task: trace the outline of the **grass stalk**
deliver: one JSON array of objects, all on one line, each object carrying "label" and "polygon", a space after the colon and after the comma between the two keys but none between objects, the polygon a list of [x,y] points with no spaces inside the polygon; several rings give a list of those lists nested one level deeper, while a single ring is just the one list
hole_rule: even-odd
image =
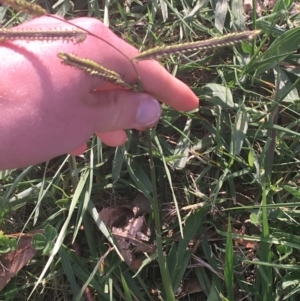
[{"label": "grass stalk", "polygon": [[152,205],[155,225],[156,241],[157,247],[158,261],[161,274],[162,278],[163,285],[166,296],[166,300],[171,301],[175,301],[174,292],[173,294],[172,285],[166,259],[164,255],[163,248],[163,243],[161,229],[161,223],[160,210],[158,202],[157,187],[156,183],[157,183],[154,160],[153,157],[152,148],[151,129],[146,129],[146,135],[148,143],[149,153],[149,163],[151,176],[151,180],[153,185],[153,193],[151,205]]}]

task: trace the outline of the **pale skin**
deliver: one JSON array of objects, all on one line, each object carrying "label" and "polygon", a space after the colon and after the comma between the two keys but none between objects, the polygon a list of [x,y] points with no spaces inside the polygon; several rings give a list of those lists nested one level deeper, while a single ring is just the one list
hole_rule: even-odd
[{"label": "pale skin", "polygon": [[[145,93],[139,93],[119,88],[99,78],[89,75],[82,71],[63,64],[57,56],[57,52],[65,52],[93,60],[110,69],[114,70],[123,76],[128,82],[133,83],[137,82],[137,76],[129,60],[103,41],[89,35],[82,43],[62,41],[24,41],[4,42],[0,43],[0,76],[1,80],[0,101],[0,169],[7,169],[24,167],[43,162],[66,153],[79,154],[85,150],[86,142],[93,133],[97,134],[104,143],[110,146],[120,146],[126,141],[125,129],[143,129],[155,125],[159,119],[161,111],[158,100],[180,111],[187,111],[195,109],[198,105],[198,99],[187,86],[172,76],[157,62],[151,60],[135,63]],[[115,35],[100,22],[92,18],[79,18],[72,20],[73,24],[77,24],[92,32],[112,44],[128,57],[132,58],[138,51]],[[48,17],[41,17],[16,27],[26,29],[70,29],[72,26]]]}]

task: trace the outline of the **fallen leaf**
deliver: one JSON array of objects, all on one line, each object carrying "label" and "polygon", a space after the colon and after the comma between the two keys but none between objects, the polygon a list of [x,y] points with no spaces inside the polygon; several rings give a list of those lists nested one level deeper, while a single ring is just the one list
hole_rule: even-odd
[{"label": "fallen leaf", "polygon": [[143,261],[136,259],[135,253],[147,252],[148,253],[154,253],[155,251],[154,246],[148,244],[150,234],[150,230],[143,216],[138,217],[130,219],[126,227],[120,228],[112,227],[112,233],[114,236],[119,249],[123,256],[125,261],[131,268],[135,269],[139,268]]},{"label": "fallen leaf", "polygon": [[126,206],[111,208],[104,208],[99,214],[102,220],[111,231],[119,250],[123,257],[125,262],[133,269],[138,269],[144,261],[136,257],[136,253],[154,253],[156,248],[148,243],[151,233],[150,229],[143,215],[150,212],[150,203],[148,199],[142,196],[139,196],[130,204]]},{"label": "fallen leaf", "polygon": [[[255,249],[259,247],[259,244],[257,242],[241,238],[237,239],[233,239],[236,244],[241,245],[248,249]],[[237,230],[236,228],[232,227],[232,233],[243,235],[245,234],[245,231],[243,226],[241,230]]]},{"label": "fallen leaf", "polygon": [[191,294],[201,292],[202,290],[202,289],[197,278],[193,278],[191,279],[185,280],[182,286],[178,289],[178,293],[176,297],[179,299]]},{"label": "fallen leaf", "polygon": [[29,236],[24,236],[19,239],[17,250],[10,251],[0,256],[0,260],[2,268],[0,266],[0,292],[10,280],[33,258],[37,251],[32,247],[32,235],[27,235]]},{"label": "fallen leaf", "polygon": [[131,209],[136,217],[141,215],[150,213],[151,211],[151,206],[150,202],[145,196],[141,195],[139,195],[128,205],[126,206]]},{"label": "fallen leaf", "polygon": [[117,207],[113,208],[103,208],[99,214],[101,219],[107,227],[111,228],[110,229],[114,226],[119,227],[127,224],[127,220],[132,218],[134,215],[131,209],[130,209],[126,207]]}]

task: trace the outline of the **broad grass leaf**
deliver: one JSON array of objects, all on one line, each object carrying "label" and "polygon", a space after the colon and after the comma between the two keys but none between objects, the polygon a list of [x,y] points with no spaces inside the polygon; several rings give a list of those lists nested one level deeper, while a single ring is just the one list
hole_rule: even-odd
[{"label": "broad grass leaf", "polygon": [[254,150],[252,149],[250,149],[248,153],[248,163],[250,167],[253,167],[254,165]]},{"label": "broad grass leaf", "polygon": [[[80,291],[80,289],[75,278],[74,272],[72,266],[72,262],[68,256],[67,252],[66,252],[64,247],[62,247],[61,249],[60,247],[59,253],[58,253],[61,259],[62,266],[65,273],[71,286],[72,290],[74,296],[78,295]],[[82,297],[79,301],[83,301]]]},{"label": "broad grass leaf", "polygon": [[261,56],[255,59],[252,63],[245,67],[245,72],[254,72],[258,75],[272,68],[278,64],[285,59],[295,51],[297,50],[300,43],[300,27],[298,27],[288,30],[283,34],[277,38]]},{"label": "broad grass leaf", "polygon": [[73,244],[75,240],[79,230],[82,224],[83,218],[84,217],[87,210],[88,204],[90,200],[91,196],[94,178],[94,150],[93,147],[90,151],[90,168],[88,174],[88,179],[87,179],[81,194],[79,198],[79,204],[78,208],[76,221],[75,226],[76,224],[73,234],[72,242]]},{"label": "broad grass leaf", "polygon": [[126,298],[126,300],[130,301],[134,301],[133,300],[131,296],[131,290],[130,290],[126,281],[123,275],[123,273],[121,273],[121,280],[124,291]]},{"label": "broad grass leaf", "polygon": [[146,174],[144,170],[142,168],[135,160],[128,157],[125,161],[127,165],[127,169],[132,179],[136,185],[137,187],[142,193],[144,195],[149,199],[151,199],[151,194],[153,191],[153,187],[151,182],[149,178]]},{"label": "broad grass leaf", "polygon": [[35,284],[35,285],[29,297],[30,298],[33,293],[41,282],[43,278],[51,264],[54,259],[54,257],[57,253],[62,245],[66,235],[67,235],[67,230],[75,209],[80,196],[83,190],[89,174],[90,172],[87,168],[82,174],[79,182],[74,193],[69,209],[67,217],[59,233],[55,243],[51,252],[50,256],[45,265],[38,279]]},{"label": "broad grass leaf", "polygon": [[193,17],[198,15],[198,12],[206,8],[208,4],[209,0],[201,0],[203,1],[199,1],[195,2],[195,6],[192,9],[187,15],[187,18],[193,18]]},{"label": "broad grass leaf", "polygon": [[[131,294],[135,297],[134,300],[145,301],[150,299],[147,298],[146,300],[144,293],[141,292],[141,288],[140,284],[135,281],[136,280],[132,278],[132,275],[128,270],[122,273],[123,278],[126,283],[128,289]],[[132,300],[130,299],[125,299],[128,300]],[[123,282],[122,283],[123,285]],[[125,290],[125,287],[124,288]]]},{"label": "broad grass leaf", "polygon": [[218,0],[216,1],[215,12],[215,27],[221,32],[223,32],[225,22],[227,13],[228,5],[228,1],[226,0]]},{"label": "broad grass leaf", "polygon": [[300,191],[294,187],[288,186],[289,185],[284,185],[283,188],[291,194],[299,199],[300,199]]},{"label": "broad grass leaf", "polygon": [[[218,260],[214,257],[216,256],[212,256],[212,251],[211,246],[210,246],[206,236],[207,234],[206,230],[207,231],[204,227],[202,223],[199,223],[199,229],[198,233],[202,238],[201,243],[201,247],[203,251],[208,264],[215,272],[211,274],[212,278],[210,290],[207,301],[208,300],[212,300],[210,301],[218,300],[218,298],[214,299],[216,291],[223,292],[224,290],[224,284],[222,278],[222,274],[220,270],[219,269]],[[224,233],[224,236],[227,237],[227,233]]]},{"label": "broad grass leaf", "polygon": [[120,175],[124,161],[125,157],[125,147],[124,145],[120,147],[118,147],[116,148],[114,157],[113,161],[112,174],[113,184],[117,182],[120,177]]},{"label": "broad grass leaf", "polygon": [[[283,270],[295,271],[299,271],[299,265],[297,264],[282,264],[270,263],[262,261],[257,260],[255,261],[251,260],[253,261],[247,260],[243,260],[243,262],[244,262],[251,265],[252,264],[254,264],[258,266],[258,267],[263,266],[265,267]],[[270,298],[265,300],[274,300]],[[285,299],[286,298],[282,299],[285,300]],[[294,300],[296,300],[295,298]]]},{"label": "broad grass leaf", "polygon": [[8,6],[1,6],[0,9],[0,20],[1,24],[3,24],[6,13],[9,8]]},{"label": "broad grass leaf", "polygon": [[232,0],[231,3],[231,9],[233,17],[232,20],[233,26],[235,30],[241,31],[245,30],[245,19],[244,10],[243,1],[237,0]]},{"label": "broad grass leaf", "polygon": [[247,132],[248,126],[248,113],[244,111],[240,110],[237,114],[235,121],[235,124],[233,125],[231,137],[231,153],[234,157],[235,156],[239,155],[242,148],[245,137]]},{"label": "broad grass leaf", "polygon": [[273,70],[275,78],[275,86],[278,86],[279,88],[277,92],[278,96],[278,100],[281,102],[295,103],[296,100],[299,100],[299,94],[296,88],[292,88],[292,84],[290,80],[284,71],[278,66],[276,66]]},{"label": "broad grass leaf", "polygon": [[165,0],[159,0],[162,14],[163,18],[163,20],[165,23],[168,17],[168,8],[167,4]]},{"label": "broad grass leaf", "polygon": [[170,189],[171,189],[173,199],[175,206],[178,219],[179,226],[181,235],[182,235],[183,238],[183,233],[182,222],[179,208],[175,192],[173,187],[173,183],[170,171],[168,166],[167,165],[165,157],[159,140],[158,135],[157,136],[155,132],[154,140],[156,144],[159,151],[164,168],[166,174]]},{"label": "broad grass leaf", "polygon": [[207,301],[213,301],[220,300],[220,292],[218,292],[217,286],[215,282],[213,280],[212,284],[211,289],[208,296]]},{"label": "broad grass leaf", "polygon": [[103,221],[102,221],[98,211],[91,200],[90,201],[88,205],[88,210],[91,216],[94,220],[99,229],[110,243],[113,246],[120,257],[122,260],[123,258],[117,247],[117,246],[114,241],[112,235]]},{"label": "broad grass leaf", "polygon": [[[98,280],[94,273],[93,278],[89,280],[90,277],[92,275],[91,271],[87,268],[86,261],[85,259],[82,259],[83,261],[74,253],[74,251],[69,249],[63,245],[60,250],[60,253],[63,249],[65,253],[64,255],[59,254],[62,256],[66,256],[72,267],[72,271],[77,278],[83,282],[89,281],[89,283],[98,293],[98,294],[104,298],[103,300],[107,300],[106,295],[103,291],[102,284],[101,286],[102,281],[105,281],[104,277],[99,277]],[[78,296],[80,296],[80,293],[76,295],[76,298],[74,294],[74,301],[77,299],[78,301]],[[95,267],[97,267],[97,272],[99,272],[99,268],[98,264],[95,264]],[[113,262],[112,266],[113,264],[119,264],[118,260],[117,262]]]},{"label": "broad grass leaf", "polygon": [[177,249],[174,243],[168,255],[167,262],[169,269],[170,276],[173,290],[175,293],[179,286],[185,272],[186,268],[192,254],[187,250],[188,245],[197,232],[204,214],[205,214],[205,210],[198,210],[186,220],[184,229],[183,230],[183,239],[181,239]]},{"label": "broad grass leaf", "polygon": [[1,180],[10,175],[14,170],[0,170],[0,180]]},{"label": "broad grass leaf", "polygon": [[177,143],[176,147],[174,151],[174,157],[178,156],[178,159],[176,159],[171,163],[174,169],[183,169],[186,165],[191,145],[191,142],[189,138],[191,129],[192,122],[192,118],[188,118],[184,129],[183,132],[184,135],[181,135],[180,138]]},{"label": "broad grass leaf", "polygon": [[[8,203],[12,203],[12,202],[17,200],[16,196],[15,196],[10,199],[11,195],[15,193],[15,190],[18,184],[22,181],[24,177],[28,175],[28,174],[33,168],[33,166],[30,166],[24,170],[16,177],[14,181],[10,187],[5,193],[2,197],[0,204],[0,208],[4,208],[7,204]],[[31,193],[31,190],[30,191]]]},{"label": "broad grass leaf", "polygon": [[291,6],[295,1],[293,0],[282,0],[280,1],[275,1],[275,5],[274,5],[272,13],[273,12],[278,12],[283,10],[284,12],[288,14],[289,13],[289,9]]},{"label": "broad grass leaf", "polygon": [[[257,28],[259,28],[265,32],[267,32],[270,36],[275,37],[275,38],[280,36],[286,32],[286,30],[276,24],[274,25],[264,17],[263,17],[257,20]],[[283,15],[280,13],[277,14],[279,17]]]},{"label": "broad grass leaf", "polygon": [[233,242],[231,234],[231,226],[230,217],[228,220],[227,236],[226,243],[225,259],[224,276],[225,283],[229,300],[234,301],[234,279],[233,260],[233,255],[234,257],[233,250]]},{"label": "broad grass leaf", "polygon": [[211,283],[210,278],[207,273],[205,268],[203,267],[197,267],[193,269],[197,277],[200,284],[201,288],[205,294],[207,296],[208,296],[211,288]]},{"label": "broad grass leaf", "polygon": [[223,107],[235,108],[235,103],[234,105],[232,94],[229,88],[226,87],[222,85],[213,83],[210,83],[205,85],[204,89],[207,100],[215,105],[219,105]]}]

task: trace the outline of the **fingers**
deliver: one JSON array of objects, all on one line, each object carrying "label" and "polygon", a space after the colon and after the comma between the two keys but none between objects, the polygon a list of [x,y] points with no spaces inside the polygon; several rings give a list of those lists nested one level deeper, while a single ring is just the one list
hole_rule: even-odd
[{"label": "fingers", "polygon": [[101,140],[104,143],[109,146],[113,147],[117,147],[122,145],[126,142],[127,138],[127,136],[125,132],[121,130],[119,131],[110,132],[102,133],[97,133],[97,135]]},{"label": "fingers", "polygon": [[197,108],[199,104],[199,100],[197,96],[191,91],[189,87],[182,82],[175,78],[155,61],[145,61],[136,63],[143,86],[145,92],[150,94],[164,103],[180,111],[189,111]]},{"label": "fingers", "polygon": [[[119,73],[130,83],[135,83],[139,77],[143,87],[144,92],[152,95],[157,99],[178,110],[183,111],[187,111],[195,109],[199,105],[199,101],[197,97],[189,88],[189,87],[174,77],[157,62],[153,60],[143,61],[133,63],[129,61],[139,52],[136,49],[118,37],[114,34],[98,20],[91,18],[78,18],[71,21],[72,23],[84,28],[100,37],[98,39],[89,35],[84,42],[79,45],[75,45],[71,43],[65,43],[60,46],[60,51],[64,51],[72,53],[84,58],[88,58],[94,60],[102,65]],[[41,17],[22,25],[21,27],[27,28],[42,28],[61,26],[70,26],[58,20],[52,19],[48,17]],[[101,80],[93,80],[92,88],[102,87]],[[136,71],[133,66],[134,63]]]},{"label": "fingers", "polygon": [[69,153],[71,154],[69,155],[78,156],[85,152],[87,148],[87,147],[86,143],[82,145]]},{"label": "fingers", "polygon": [[[102,133],[96,133],[103,143],[109,146],[113,147],[117,147],[122,145],[126,142],[127,138],[127,136],[125,132],[121,130],[119,131],[110,132]],[[87,146],[86,143],[82,145],[74,150],[70,152],[70,155],[76,156],[80,156],[82,154],[87,150]]]},{"label": "fingers", "polygon": [[159,120],[161,113],[161,108],[159,102],[151,96],[147,94],[139,93],[123,90],[109,90],[111,91],[99,92],[91,92],[84,100],[88,106],[87,105],[85,119],[91,121],[94,127],[93,131],[97,133],[101,133],[118,131],[123,129],[142,128],[148,128],[154,126]]},{"label": "fingers", "polygon": [[[93,130],[102,141],[104,143],[109,146],[116,147],[124,144],[127,139],[127,134],[121,129],[132,129],[130,128],[145,129],[151,127],[158,122],[161,112],[161,108],[159,102],[151,97],[151,95],[121,90],[112,90],[104,92],[91,92],[85,100],[88,108],[88,116],[81,115],[82,117],[95,127]],[[84,144],[69,153],[72,155],[81,155],[86,149],[86,144]]]}]

